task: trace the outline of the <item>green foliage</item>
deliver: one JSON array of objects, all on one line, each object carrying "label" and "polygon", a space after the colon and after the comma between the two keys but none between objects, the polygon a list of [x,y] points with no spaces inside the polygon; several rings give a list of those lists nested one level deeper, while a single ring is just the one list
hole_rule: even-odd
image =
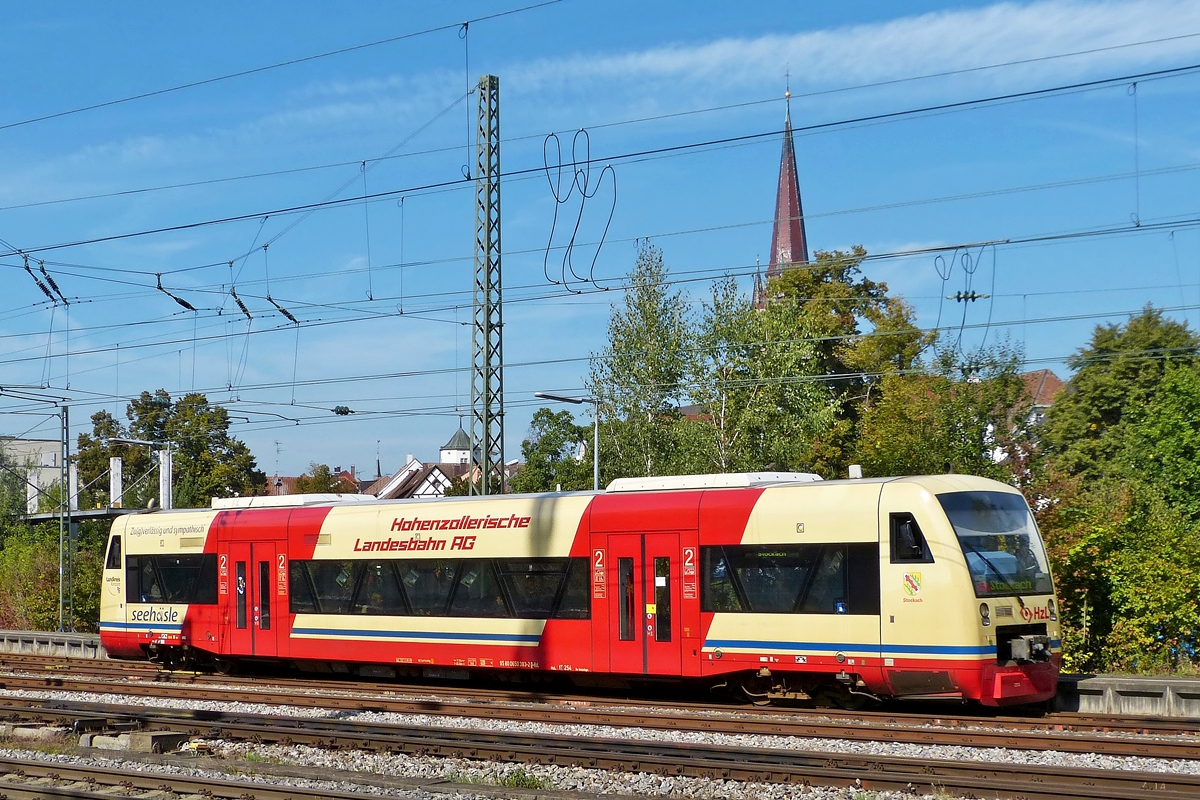
[{"label": "green foliage", "polygon": [[1056,469],[1068,474],[1094,479],[1125,474],[1128,461],[1124,457],[1130,445],[1130,410],[1144,407],[1158,393],[1165,376],[1172,366],[1194,366],[1200,340],[1185,324],[1165,319],[1161,311],[1149,307],[1124,325],[1097,326],[1088,346],[1080,349],[1068,362],[1075,372],[1066,391],[1056,398],[1040,434],[1047,456]]},{"label": "green foliage", "polygon": [[[569,411],[554,412],[547,408],[540,408],[534,413],[529,437],[522,442],[522,458],[524,465],[511,480],[511,491],[521,493],[554,491],[558,485],[565,491],[592,489],[593,484],[591,444],[593,431],[590,426],[576,425]],[[577,457],[580,452],[585,453],[583,458]]]},{"label": "green foliage", "polygon": [[1200,624],[1200,542],[1195,526],[1147,483],[1128,479],[1091,483],[1074,478],[1040,490],[1056,496],[1050,501],[1035,502],[1056,575],[1064,637],[1064,668],[1070,671],[1158,672],[1175,669],[1196,659]]},{"label": "green foliage", "polygon": [[689,397],[696,408],[679,426],[680,447],[689,472],[726,472],[762,469],[809,470],[820,468],[816,446],[821,436],[837,429],[837,403],[825,383],[804,379],[820,372],[820,353],[812,340],[810,324],[803,319],[799,302],[783,296],[759,311],[742,295],[731,277],[714,283],[711,302],[706,303],[694,327],[695,349],[689,360]]},{"label": "green foliage", "polygon": [[1194,520],[1200,519],[1200,373],[1195,366],[1171,366],[1145,406],[1128,409],[1130,429],[1125,457],[1134,475],[1140,475],[1158,489],[1172,506]]},{"label": "green foliage", "polygon": [[312,462],[307,473],[298,477],[295,484],[295,489],[297,494],[312,493],[325,493],[358,494],[358,488],[342,476],[334,475],[329,465]]},{"label": "green foliage", "polygon": [[[976,354],[970,359],[975,368],[965,379],[956,371],[954,355],[944,350],[932,368],[911,374],[892,374],[884,377],[877,398],[863,413],[857,452],[865,474],[875,476],[934,474],[946,471],[987,476],[1000,480],[1013,480],[1013,467],[1021,461],[1013,456],[1021,451],[1026,437],[1025,422],[1030,404],[1018,373],[1019,355],[1003,346]],[[997,450],[1010,456],[1002,460],[995,458]]]},{"label": "green foliage", "polygon": [[681,292],[670,288],[661,249],[642,241],[622,307],[614,307],[608,325],[608,346],[592,358],[588,388],[600,402],[604,434],[600,448],[610,477],[667,474],[679,470],[674,428],[679,419],[679,408],[686,395],[684,384],[692,341],[689,308]]},{"label": "green foliage", "polygon": [[78,461],[81,485],[92,485],[81,497],[81,504],[107,504],[107,482],[99,478],[108,469],[110,456],[119,456],[123,459],[126,485],[124,507],[144,506],[149,499],[157,496],[157,478],[153,473],[154,459],[146,446],[113,444],[109,440],[114,437],[130,437],[155,442],[172,442],[174,453],[175,506],[180,507],[203,507],[209,505],[211,498],[254,494],[265,490],[265,478],[246,444],[229,434],[230,417],[224,407],[210,403],[203,394],[193,393],[173,402],[169,394],[161,389],[152,394],[144,392],[127,406],[128,427],[123,426],[105,410],[92,416],[93,433],[78,436]]}]

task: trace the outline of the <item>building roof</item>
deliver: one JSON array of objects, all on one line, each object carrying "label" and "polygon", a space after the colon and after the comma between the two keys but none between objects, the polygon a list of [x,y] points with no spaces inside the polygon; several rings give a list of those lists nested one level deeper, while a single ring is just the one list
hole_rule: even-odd
[{"label": "building roof", "polygon": [[[777,192],[775,216],[767,278],[775,277],[781,274],[785,267],[792,264],[808,264],[809,255],[798,180],[789,102],[786,116]],[[790,100],[790,90],[786,96]]]},{"label": "building roof", "polygon": [[442,446],[441,450],[471,450],[471,441],[469,436],[461,426],[446,444]]},{"label": "building roof", "polygon": [[1048,407],[1052,405],[1054,397],[1064,386],[1064,382],[1048,368],[1021,374],[1026,391],[1035,406]]}]

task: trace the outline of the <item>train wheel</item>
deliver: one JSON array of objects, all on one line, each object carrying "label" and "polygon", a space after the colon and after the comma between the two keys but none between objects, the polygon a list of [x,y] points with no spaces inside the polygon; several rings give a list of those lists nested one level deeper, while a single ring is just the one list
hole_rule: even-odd
[{"label": "train wheel", "polygon": [[215,672],[222,675],[229,675],[233,673],[235,669],[235,663],[232,659],[218,658],[213,658],[213,667]]}]

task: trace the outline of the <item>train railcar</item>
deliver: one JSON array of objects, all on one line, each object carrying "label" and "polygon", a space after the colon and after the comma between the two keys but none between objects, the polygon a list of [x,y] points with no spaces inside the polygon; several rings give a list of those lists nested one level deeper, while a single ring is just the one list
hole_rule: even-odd
[{"label": "train railcar", "polygon": [[760,698],[823,698],[847,706],[869,697],[957,698],[992,705],[1038,702],[1054,696],[1061,648],[1052,580],[1038,529],[1020,493],[990,479],[956,475],[826,481],[808,475],[755,473],[614,481],[607,491],[405,501],[309,496],[214,501],[213,509],[130,514],[112,525],[103,578],[100,637],[110,656],[152,659],[171,664],[207,661],[220,667],[251,658],[382,676],[401,674],[464,677],[476,672],[562,673],[627,681],[670,679],[728,686]]}]

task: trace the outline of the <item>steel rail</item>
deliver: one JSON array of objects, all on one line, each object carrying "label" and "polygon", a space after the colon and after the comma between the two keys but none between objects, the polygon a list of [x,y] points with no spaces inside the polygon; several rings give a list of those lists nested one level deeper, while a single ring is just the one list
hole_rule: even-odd
[{"label": "steel rail", "polygon": [[991,762],[921,759],[769,748],[755,748],[614,738],[563,736],[432,727],[414,727],[339,720],[52,701],[12,702],[0,702],[0,716],[96,725],[103,723],[134,723],[146,730],[186,731],[196,736],[407,753],[419,755],[594,768],[621,771],[760,782],[813,784],[892,791],[947,792],[975,797],[1032,800],[1064,800],[1068,798],[1123,800],[1140,797],[1175,800],[1200,796],[1200,776],[1174,773],[1103,770]]},{"label": "steel rail", "polygon": [[[1061,712],[1025,716],[997,715],[982,707],[975,713],[943,713],[942,709],[922,713],[881,710],[847,711],[829,708],[739,705],[735,702],[701,702],[632,696],[619,697],[601,693],[573,694],[546,689],[482,688],[448,684],[361,680],[349,678],[320,679],[267,676],[230,676],[194,671],[166,670],[150,662],[80,659],[30,654],[0,654],[0,669],[25,669],[47,675],[52,672],[102,677],[117,675],[124,681],[177,685],[242,686],[251,691],[273,690],[294,695],[299,692],[347,693],[376,700],[382,697],[393,699],[398,695],[439,695],[437,702],[516,703],[558,706],[662,709],[665,713],[686,712],[699,715],[721,713],[776,719],[815,717],[857,724],[962,729],[991,729],[1005,731],[1121,733],[1139,735],[1197,735],[1198,727],[1194,720],[1154,717],[1129,717]],[[46,679],[49,686],[56,679]]]},{"label": "steel rail", "polygon": [[[701,715],[684,711],[656,711],[634,708],[598,708],[557,704],[524,706],[487,704],[465,699],[405,698],[385,695],[329,692],[314,694],[254,688],[233,688],[210,685],[172,685],[169,692],[173,698],[366,711],[392,712],[464,718],[468,717],[572,725],[599,725],[730,734],[786,736],[864,741],[889,741],[914,744],[967,746],[1178,759],[1200,759],[1200,738],[1178,739],[1135,739],[1061,732],[916,726],[879,722],[873,719],[856,725],[833,719],[819,720],[774,715]],[[0,677],[0,689],[37,689],[155,697],[164,695],[164,684],[60,677]]]},{"label": "steel rail", "polygon": [[0,759],[0,796],[8,800],[37,800],[41,798],[75,798],[81,800],[112,800],[113,796],[138,797],[133,792],[143,792],[157,798],[191,795],[232,800],[302,800],[309,797],[315,800],[350,800],[363,797],[362,791],[338,791],[325,788],[309,788],[279,783],[273,784],[227,778],[192,776],[179,771],[164,773],[138,771],[134,769],[117,769],[99,766],[6,757]]}]

